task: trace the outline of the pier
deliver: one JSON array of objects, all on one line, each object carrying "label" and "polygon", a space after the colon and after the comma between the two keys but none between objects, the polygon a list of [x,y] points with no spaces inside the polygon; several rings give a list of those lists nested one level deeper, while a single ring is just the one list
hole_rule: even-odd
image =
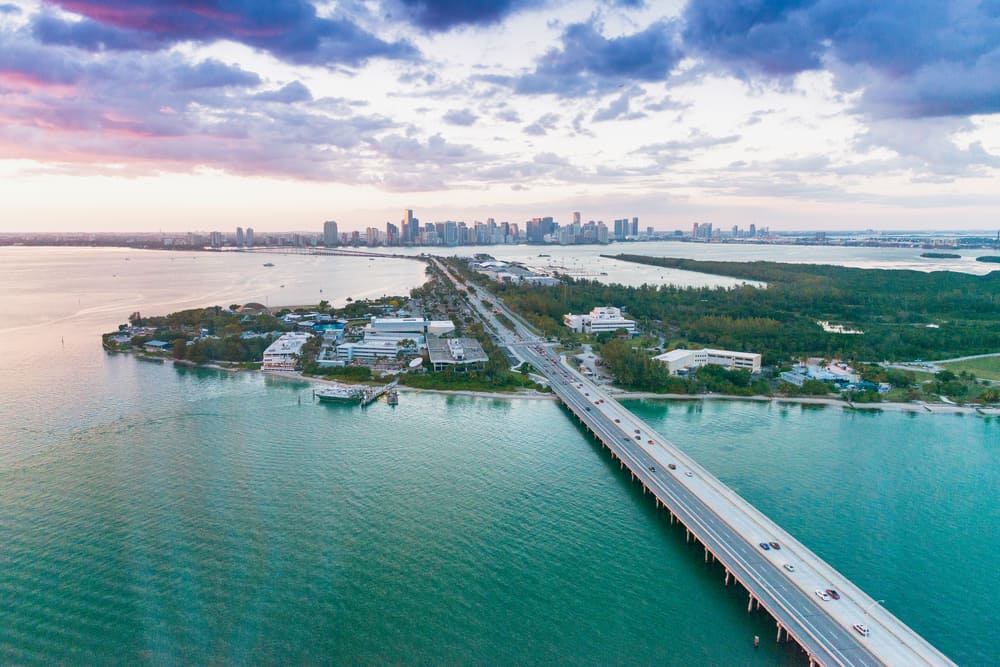
[{"label": "pier", "polygon": [[398,383],[397,379],[376,389],[366,388],[362,393],[360,403],[361,407],[366,407],[388,392],[394,391]]}]

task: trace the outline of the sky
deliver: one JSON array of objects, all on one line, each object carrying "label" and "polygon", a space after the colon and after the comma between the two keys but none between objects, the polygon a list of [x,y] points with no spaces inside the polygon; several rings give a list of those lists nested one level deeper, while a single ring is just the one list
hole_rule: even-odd
[{"label": "sky", "polygon": [[579,210],[584,221],[639,216],[641,228],[690,229],[693,222],[799,230],[997,229],[1000,225],[1000,0],[658,0],[555,1],[539,0],[281,0],[0,0],[0,231],[147,231],[230,230],[239,225],[267,231],[317,230],[331,218],[345,231],[398,222],[408,207],[423,221],[496,219],[516,222],[547,215],[565,223]]}]

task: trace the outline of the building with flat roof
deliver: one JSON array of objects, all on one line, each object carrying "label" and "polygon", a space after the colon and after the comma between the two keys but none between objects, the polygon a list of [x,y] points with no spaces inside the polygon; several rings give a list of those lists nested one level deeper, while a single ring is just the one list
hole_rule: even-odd
[{"label": "building with flat roof", "polygon": [[306,332],[290,332],[282,335],[264,351],[262,369],[267,370],[287,371],[294,370],[303,346],[313,335]]},{"label": "building with flat roof", "polygon": [[623,317],[620,308],[607,306],[594,308],[586,315],[564,314],[564,324],[575,332],[592,333],[614,332],[622,329],[631,334],[635,334],[636,328],[635,321]]},{"label": "building with flat roof", "polygon": [[455,330],[455,324],[449,320],[428,320],[424,318],[412,317],[400,317],[396,318],[380,317],[372,317],[369,324],[365,326],[365,335],[374,334],[404,334],[408,333],[424,335],[429,334],[441,335]]},{"label": "building with flat roof", "polygon": [[658,361],[665,364],[672,375],[684,370],[689,370],[706,365],[712,365],[721,366],[730,370],[748,370],[752,373],[760,373],[762,354],[705,348],[693,350],[676,349],[654,357]]},{"label": "building with flat roof", "polygon": [[440,371],[450,367],[459,370],[466,370],[470,368],[484,369],[488,357],[478,341],[471,338],[453,338],[445,339],[430,335],[427,339],[427,349],[433,371]]}]

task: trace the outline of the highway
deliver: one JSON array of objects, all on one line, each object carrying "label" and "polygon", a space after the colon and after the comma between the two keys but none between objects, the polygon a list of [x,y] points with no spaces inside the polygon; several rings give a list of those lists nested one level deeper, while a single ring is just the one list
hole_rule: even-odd
[{"label": "highway", "polygon": [[[475,310],[514,357],[530,363],[547,379],[555,395],[644,487],[684,525],[690,537],[705,547],[705,557],[721,562],[726,572],[726,584],[731,576],[749,591],[749,607],[763,606],[776,621],[777,637],[793,638],[815,664],[828,665],[953,665],[950,660],[842,575],[607,394],[602,388],[582,376],[497,300],[476,287],[465,285]],[[499,322],[483,300],[487,299],[516,324],[513,331]],[[839,599],[822,599],[816,592],[835,590]],[[436,259],[435,263],[457,285],[463,285]],[[853,625],[864,624],[871,632],[863,637]]]}]

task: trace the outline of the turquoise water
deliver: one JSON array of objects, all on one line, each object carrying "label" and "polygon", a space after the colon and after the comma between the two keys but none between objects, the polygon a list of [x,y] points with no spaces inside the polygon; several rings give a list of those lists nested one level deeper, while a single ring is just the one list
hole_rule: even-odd
[{"label": "turquoise water", "polygon": [[[773,644],[773,624],[764,614],[747,615],[745,592],[722,584],[723,573],[677,531],[554,403],[403,394],[400,406],[356,409],[312,403],[309,386],[261,376],[175,368],[102,352],[98,336],[135,310],[166,312],[170,303],[236,301],[242,274],[257,267],[221,258],[168,282],[170,259],[156,253],[148,282],[138,273],[119,291],[111,278],[125,258],[105,251],[10,249],[0,265],[0,310],[7,315],[0,341],[0,566],[0,663],[62,663],[607,664],[803,664],[795,647]],[[962,665],[992,665],[1000,651],[993,594],[1000,526],[1000,420],[975,416],[869,414],[744,402],[669,403],[644,401],[629,406]],[[323,289],[332,301],[369,289],[400,293],[422,280],[421,264],[335,262],[304,260],[296,300]]]}]

